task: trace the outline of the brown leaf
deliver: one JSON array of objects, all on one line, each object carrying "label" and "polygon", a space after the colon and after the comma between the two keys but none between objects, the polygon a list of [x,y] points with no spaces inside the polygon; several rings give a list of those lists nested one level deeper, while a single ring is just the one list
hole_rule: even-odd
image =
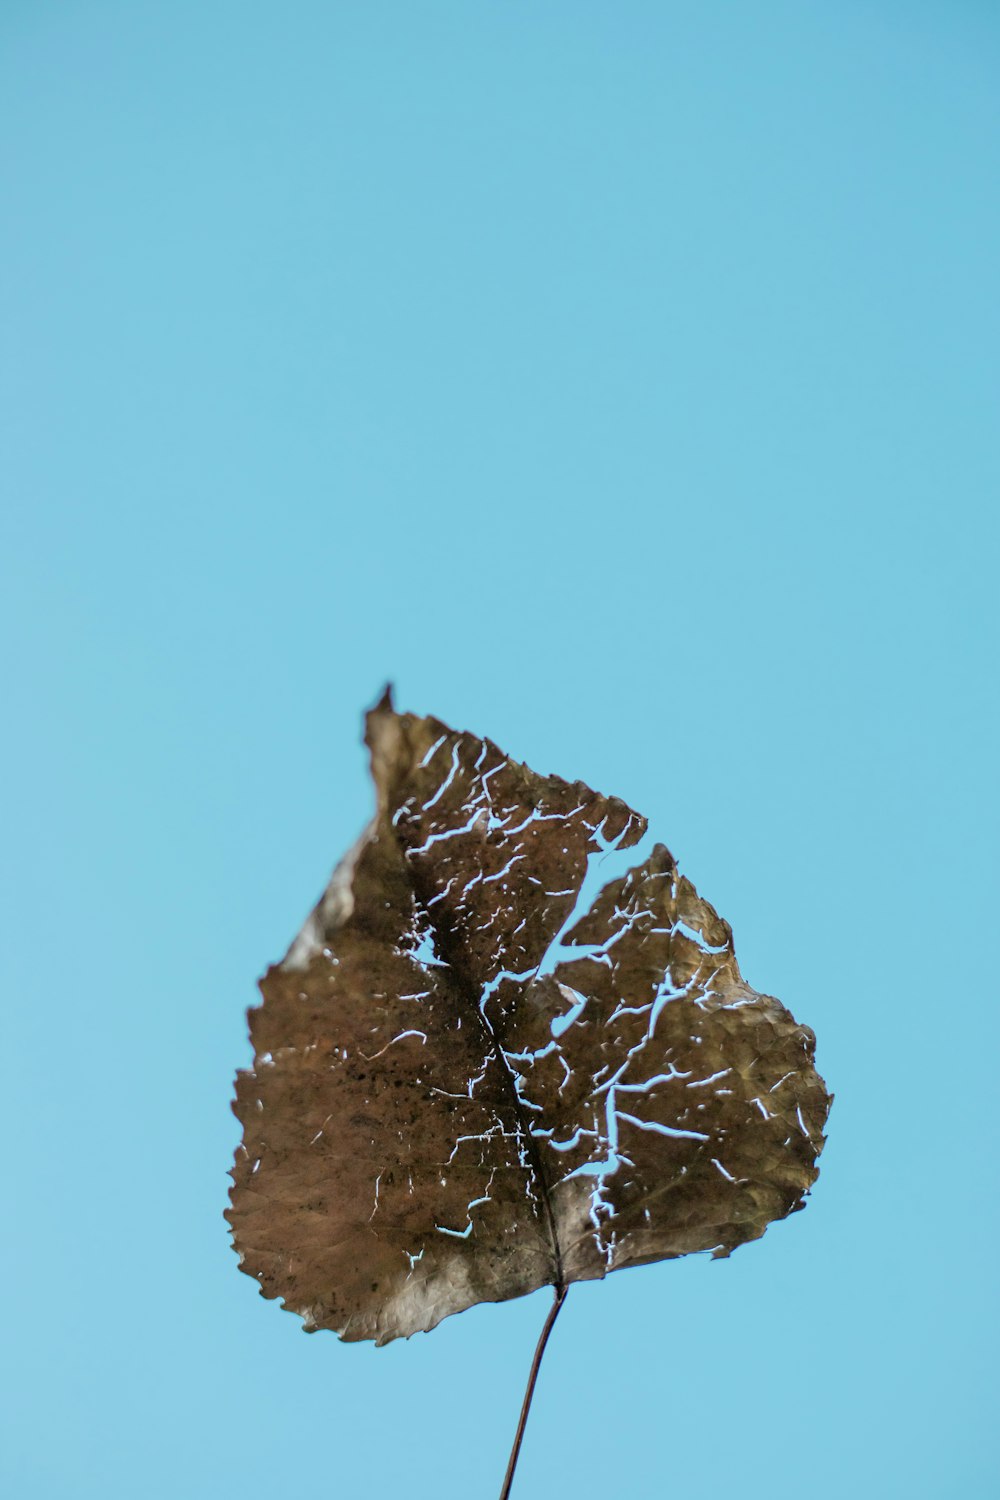
[{"label": "brown leaf", "polygon": [[[658,1259],[707,1250],[721,1257],[798,1207],[814,1179],[830,1098],[813,1065],[814,1036],[777,1001],[746,986],[738,970],[729,927],[682,876],[662,843],[641,858],[646,821],[620,801],[511,762],[495,745],[427,718],[396,714],[388,694],[366,719],[378,805],[374,820],[342,863],[285,959],[262,980],[263,1004],[249,1013],[255,1066],[238,1075],[234,1108],[244,1127],[228,1214],[242,1267],[313,1329],[330,1328],[350,1340],[405,1337],[482,1300],[500,1300]],[[599,888],[608,866],[625,850],[624,871]]]}]

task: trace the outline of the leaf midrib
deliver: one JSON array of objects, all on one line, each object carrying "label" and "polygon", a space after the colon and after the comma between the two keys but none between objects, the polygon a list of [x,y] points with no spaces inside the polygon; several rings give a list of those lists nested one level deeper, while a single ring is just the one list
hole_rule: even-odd
[{"label": "leaf midrib", "polygon": [[[522,1137],[532,1170],[539,1185],[539,1193],[550,1240],[555,1273],[552,1283],[558,1295],[566,1288],[562,1254],[551,1196],[551,1187],[537,1143],[516,1087],[515,1077],[496,1032],[480,1006],[481,986],[477,986],[461,961],[462,949],[460,938],[439,923],[428,904],[432,892],[426,891],[418,873],[407,859],[411,887],[434,933],[436,944],[457,982],[456,989],[477,1022],[497,1063],[507,1100]],[[540,961],[526,988],[533,983],[543,960]],[[400,850],[406,859],[406,849]]]}]

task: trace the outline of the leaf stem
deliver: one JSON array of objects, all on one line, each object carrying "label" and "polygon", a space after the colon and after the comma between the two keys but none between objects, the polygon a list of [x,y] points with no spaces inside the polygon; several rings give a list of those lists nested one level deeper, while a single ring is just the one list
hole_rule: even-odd
[{"label": "leaf stem", "polygon": [[499,1500],[508,1500],[527,1421],[536,1382],[546,1345],[559,1312],[567,1295],[568,1286],[562,1285],[554,1287],[554,1299],[542,1330],[535,1350],[518,1424]]}]

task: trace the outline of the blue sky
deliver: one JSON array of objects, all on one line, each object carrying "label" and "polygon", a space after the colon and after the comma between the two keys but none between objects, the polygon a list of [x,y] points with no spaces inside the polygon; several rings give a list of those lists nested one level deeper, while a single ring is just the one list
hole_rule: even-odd
[{"label": "blue sky", "polygon": [[1000,310],[1000,12],[982,0],[761,3],[226,3],[5,0],[0,9],[0,281],[5,687],[5,1204],[0,1474],[14,1500],[322,1493],[462,1497],[496,1494],[546,1296],[476,1309],[385,1350],[310,1337],[238,1273],[221,1217],[238,1126],[228,1110],[233,1070],[248,1060],[244,1010],[370,811],[359,715],[392,677],[400,705],[488,735],[521,760],[622,796],[646,813],[685,871],[733,925],[743,973],[817,1030],[819,1064],[836,1096],[821,1177],[807,1208],[722,1263],[695,1256],[573,1288],[549,1348],[518,1473],[517,1500],[617,1485],[640,1497],[907,1495],[908,1500],[983,1500],[996,1494],[996,999],[997,533]]}]

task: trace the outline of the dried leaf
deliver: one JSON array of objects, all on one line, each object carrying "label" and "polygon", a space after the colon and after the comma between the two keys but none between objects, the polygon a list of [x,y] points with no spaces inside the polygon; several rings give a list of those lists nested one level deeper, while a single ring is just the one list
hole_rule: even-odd
[{"label": "dried leaf", "polygon": [[314,1328],[381,1343],[427,1329],[464,1308],[696,1251],[725,1255],[798,1207],[815,1178],[830,1099],[813,1065],[814,1036],[777,1001],[746,986],[737,967],[730,928],[682,875],[662,843],[644,857],[646,821],[622,802],[510,761],[493,743],[393,709],[388,693],[366,720],[378,804],[374,820],[342,863],[286,958],[262,980],[263,1004],[249,1013],[254,1067],[238,1075],[235,1110],[244,1127],[228,1214],[243,1269]]}]

